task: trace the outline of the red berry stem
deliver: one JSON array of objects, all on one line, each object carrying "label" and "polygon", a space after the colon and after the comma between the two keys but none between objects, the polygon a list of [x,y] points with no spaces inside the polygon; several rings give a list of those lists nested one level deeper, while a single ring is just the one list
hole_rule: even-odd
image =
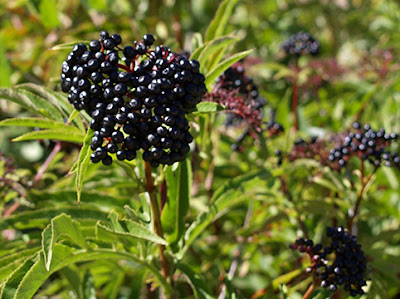
[{"label": "red berry stem", "polygon": [[[157,197],[155,193],[156,187],[155,189],[154,181],[151,174],[151,167],[149,163],[144,161],[146,180],[146,188],[150,196],[150,204],[152,216],[153,225],[157,235],[163,238],[163,232],[161,223],[161,219],[160,210]],[[164,254],[165,249],[164,245],[159,244],[158,247],[159,247],[161,264],[161,272],[163,277],[167,279],[169,274],[169,266],[166,258]]]},{"label": "red berry stem", "polygon": [[298,65],[298,61],[296,57],[295,62],[295,68],[293,76],[293,82],[292,101],[292,112],[294,120],[294,127],[296,131],[299,130],[298,115],[298,107],[297,109],[298,103],[298,75],[300,71],[300,69]]}]

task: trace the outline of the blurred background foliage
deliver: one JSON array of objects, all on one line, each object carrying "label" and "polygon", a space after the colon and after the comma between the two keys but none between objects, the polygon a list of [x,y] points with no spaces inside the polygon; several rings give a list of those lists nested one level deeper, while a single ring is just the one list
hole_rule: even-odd
[{"label": "blurred background foliage", "polygon": [[[400,81],[399,70],[400,30],[400,3],[396,0],[242,0],[237,3],[225,31],[241,38],[235,45],[235,51],[256,49],[245,61],[246,73],[255,80],[261,93],[269,102],[268,109],[276,110],[276,119],[287,129],[282,136],[266,141],[247,140],[244,152],[232,153],[230,146],[237,136],[236,131],[226,133],[221,119],[217,120],[219,136],[213,136],[215,159],[214,188],[233,176],[248,172],[256,166],[272,170],[277,177],[286,172],[293,174],[290,180],[293,194],[298,195],[297,203],[289,200],[279,189],[279,180],[265,180],[264,199],[252,203],[253,217],[248,227],[242,227],[248,203],[240,204],[212,226],[205,237],[197,244],[185,262],[197,265],[208,281],[214,294],[218,293],[220,284],[218,280],[229,268],[241,243],[246,243],[237,277],[233,281],[234,287],[240,289],[245,298],[271,298],[280,282],[292,282],[295,286],[290,298],[300,298],[306,286],[288,276],[282,277],[303,262],[286,248],[300,234],[294,215],[303,214],[305,223],[311,235],[319,239],[331,211],[317,201],[323,192],[307,189],[312,174],[319,171],[309,165],[295,167],[285,164],[278,168],[273,153],[275,149],[290,150],[296,138],[342,131],[350,127],[353,121],[369,122],[373,128],[385,127],[388,132],[400,132]],[[71,0],[67,1],[47,0],[0,0],[0,87],[8,87],[23,83],[37,83],[59,91],[60,67],[69,50],[53,50],[56,45],[78,41],[96,39],[100,30],[119,33],[126,41],[139,39],[145,32],[156,35],[156,43],[170,46],[177,51],[192,51],[192,41],[196,33],[204,34],[217,9],[219,1],[199,0]],[[399,291],[399,240],[400,178],[398,170],[381,169],[376,176],[377,187],[371,189],[371,197],[367,208],[374,212],[364,214],[360,227],[360,242],[366,241],[369,252],[379,254],[376,277],[384,277],[373,286],[370,298],[393,298]],[[27,129],[12,127],[0,127],[0,153],[12,159],[19,170],[12,173],[18,186],[16,198],[22,194],[54,146],[52,141],[11,143],[10,139],[23,133]],[[67,145],[54,160],[38,187],[47,192],[31,193],[29,199],[38,207],[58,207],[58,201],[74,204],[73,178],[61,178],[77,158],[79,147]],[[300,130],[295,134],[291,129],[293,122],[290,107],[293,64],[280,50],[280,44],[291,35],[301,30],[309,32],[321,42],[321,54],[318,58],[300,57],[300,102],[299,106]],[[127,184],[125,178],[131,174],[126,170],[114,168],[99,172],[99,165],[90,166],[83,196],[88,202],[94,189],[106,192],[103,198],[97,199],[107,208],[121,209],[124,204],[139,205],[128,197],[138,187]],[[0,120],[10,117],[31,115],[18,106],[0,100]],[[203,169],[193,187],[200,189],[192,203],[197,212],[206,209],[202,181],[207,173]],[[66,286],[60,283],[44,290],[44,294],[60,291]],[[111,265],[99,265],[91,274],[96,278],[103,277],[102,269]],[[383,240],[378,238],[388,227],[393,234],[385,234]],[[139,272],[129,274],[131,279],[143,275]],[[343,204],[342,218],[346,217],[347,205]],[[195,211],[189,219],[195,220]],[[64,190],[62,197],[57,190]],[[316,213],[309,217],[307,213]]]}]

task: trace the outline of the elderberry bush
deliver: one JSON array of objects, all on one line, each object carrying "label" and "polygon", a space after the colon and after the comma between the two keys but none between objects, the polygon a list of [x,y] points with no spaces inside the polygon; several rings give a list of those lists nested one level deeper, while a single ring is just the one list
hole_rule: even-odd
[{"label": "elderberry bush", "polygon": [[362,287],[366,285],[367,263],[366,257],[361,249],[361,244],[357,243],[357,238],[346,231],[340,226],[338,227],[327,227],[326,234],[329,240],[329,244],[325,247],[321,244],[314,244],[312,240],[300,238],[290,245],[291,249],[308,254],[312,262],[311,267],[306,268],[306,272],[313,273],[322,287],[330,289],[332,291],[336,291],[339,286],[343,286],[344,290],[349,292],[352,297],[365,294]]},{"label": "elderberry bush", "polygon": [[282,43],[281,48],[285,51],[287,55],[294,55],[298,57],[302,55],[310,54],[313,56],[319,55],[320,46],[320,42],[312,37],[309,33],[301,31],[293,35]]},{"label": "elderberry bush", "polygon": [[62,65],[61,86],[62,90],[67,93],[69,102],[78,110],[85,110],[92,118],[89,127],[95,131],[91,144],[92,153],[90,157],[93,163],[101,162],[105,165],[113,164],[112,154],[120,161],[134,159],[138,150],[143,149],[143,159],[155,167],[161,164],[171,164],[184,160],[190,149],[189,144],[194,139],[189,132],[189,125],[186,114],[195,108],[206,90],[204,75],[199,72],[199,63],[171,51],[168,47],[158,46],[153,50],[149,49],[156,40],[151,34],[144,35],[142,40],[121,48],[122,39],[120,35],[101,31],[99,40],[93,40],[88,44],[76,44]]}]

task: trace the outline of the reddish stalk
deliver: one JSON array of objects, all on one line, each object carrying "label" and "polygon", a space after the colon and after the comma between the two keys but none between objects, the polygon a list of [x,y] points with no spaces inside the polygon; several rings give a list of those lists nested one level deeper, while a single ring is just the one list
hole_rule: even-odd
[{"label": "reddish stalk", "polygon": [[358,214],[359,209],[362,199],[362,198],[365,188],[371,179],[373,174],[374,174],[377,169],[377,167],[375,167],[373,171],[369,174],[367,178],[365,178],[365,173],[364,160],[361,160],[361,169],[360,167],[361,174],[360,179],[361,185],[361,189],[357,197],[357,198],[353,211],[353,213],[350,218],[348,224],[348,231],[351,233],[354,222],[355,219]]},{"label": "reddish stalk", "polygon": [[[158,236],[163,237],[163,232],[161,222],[160,209],[158,203],[157,197],[155,193],[155,188],[154,181],[151,174],[151,167],[148,162],[144,162],[146,178],[146,188],[150,196],[150,205],[152,216],[154,228]],[[168,263],[164,254],[165,249],[164,245],[159,244],[158,247],[159,247],[161,264],[161,271],[163,276],[167,279],[169,272],[169,268]]]},{"label": "reddish stalk", "polygon": [[315,287],[314,283],[312,283],[307,290],[303,297],[303,299],[307,299],[310,298],[311,295],[315,288]]},{"label": "reddish stalk", "polygon": [[118,68],[120,68],[128,72],[129,73],[133,72],[131,71],[133,70],[129,68],[129,67],[122,64],[117,64]]},{"label": "reddish stalk", "polygon": [[33,185],[36,185],[40,180],[43,175],[47,169],[57,153],[61,150],[61,141],[56,141],[56,143],[52,151],[47,158],[44,163],[41,167],[38,172],[35,176],[33,181]]},{"label": "reddish stalk", "polygon": [[298,78],[299,68],[297,59],[296,58],[295,64],[295,68],[293,76],[293,82],[292,101],[292,112],[294,120],[294,127],[296,131],[299,130],[298,115],[298,107],[297,109],[298,103]]}]

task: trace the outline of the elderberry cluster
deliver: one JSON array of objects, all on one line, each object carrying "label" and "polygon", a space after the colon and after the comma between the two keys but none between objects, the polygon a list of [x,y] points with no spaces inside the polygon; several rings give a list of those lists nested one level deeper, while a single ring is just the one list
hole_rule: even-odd
[{"label": "elderberry cluster", "polygon": [[137,150],[143,149],[143,159],[155,167],[161,164],[172,164],[178,161],[183,161],[190,149],[189,144],[193,139],[190,133],[186,113],[193,109],[206,91],[205,78],[199,71],[199,63],[173,52],[168,47],[158,46],[153,50],[149,50],[155,40],[151,34],[144,35],[142,40],[121,49],[122,37],[116,33],[111,35],[106,31],[101,31],[99,40],[92,40],[88,46],[81,44],[75,45],[62,66],[61,85],[62,90],[68,93],[68,100],[78,110],[85,110],[92,118],[89,127],[95,131],[91,144],[91,162],[96,163],[101,161],[105,166],[112,163],[111,155],[115,154],[119,161],[135,159]]},{"label": "elderberry cluster", "polygon": [[281,48],[287,53],[285,54],[294,55],[298,57],[302,55],[310,54],[314,56],[318,55],[320,47],[320,42],[312,37],[309,33],[303,32],[302,31],[293,35],[282,43]]},{"label": "elderberry cluster", "polygon": [[238,94],[242,96],[243,100],[242,102],[238,101],[238,105],[225,105],[229,107],[232,106],[242,111],[249,110],[247,119],[245,119],[238,113],[229,114],[226,121],[226,126],[238,125],[245,121],[249,121],[255,125],[258,125],[262,118],[262,109],[267,103],[266,99],[259,95],[258,88],[253,79],[245,75],[244,65],[239,62],[230,67],[216,80],[218,88],[223,89],[228,91],[233,90],[237,90]]},{"label": "elderberry cluster", "polygon": [[356,121],[353,125],[354,131],[345,133],[343,140],[341,143],[330,150],[328,158],[330,162],[335,163],[340,167],[345,167],[351,157],[357,157],[364,161],[367,160],[378,168],[384,161],[384,166],[395,166],[400,168],[400,158],[397,153],[392,153],[387,151],[387,147],[394,141],[398,140],[398,135],[394,133],[388,134],[382,127],[378,132],[372,129],[369,124],[362,125]]},{"label": "elderberry cluster", "polygon": [[327,288],[332,291],[336,291],[338,287],[343,285],[344,289],[349,292],[351,296],[355,296],[364,294],[362,287],[366,285],[367,260],[356,237],[346,232],[343,227],[327,227],[326,234],[330,241],[329,245],[325,247],[321,244],[314,245],[312,240],[306,240],[302,238],[295,241],[295,243],[290,245],[290,249],[297,250],[303,253],[307,253],[311,259],[312,265],[306,269],[306,272],[313,273],[320,280],[321,287]]},{"label": "elderberry cluster", "polygon": [[245,75],[245,70],[242,62],[237,62],[226,70],[222,75],[217,78],[215,86],[211,92],[205,94],[204,100],[218,103],[222,105],[226,108],[227,117],[225,123],[226,126],[239,126],[244,127],[243,131],[232,145],[232,149],[236,151],[241,149],[242,142],[249,136],[256,140],[257,134],[267,131],[269,136],[277,135],[283,132],[283,126],[275,121],[263,122],[263,109],[267,103],[266,99],[259,94],[257,85],[254,83],[253,79]]}]

